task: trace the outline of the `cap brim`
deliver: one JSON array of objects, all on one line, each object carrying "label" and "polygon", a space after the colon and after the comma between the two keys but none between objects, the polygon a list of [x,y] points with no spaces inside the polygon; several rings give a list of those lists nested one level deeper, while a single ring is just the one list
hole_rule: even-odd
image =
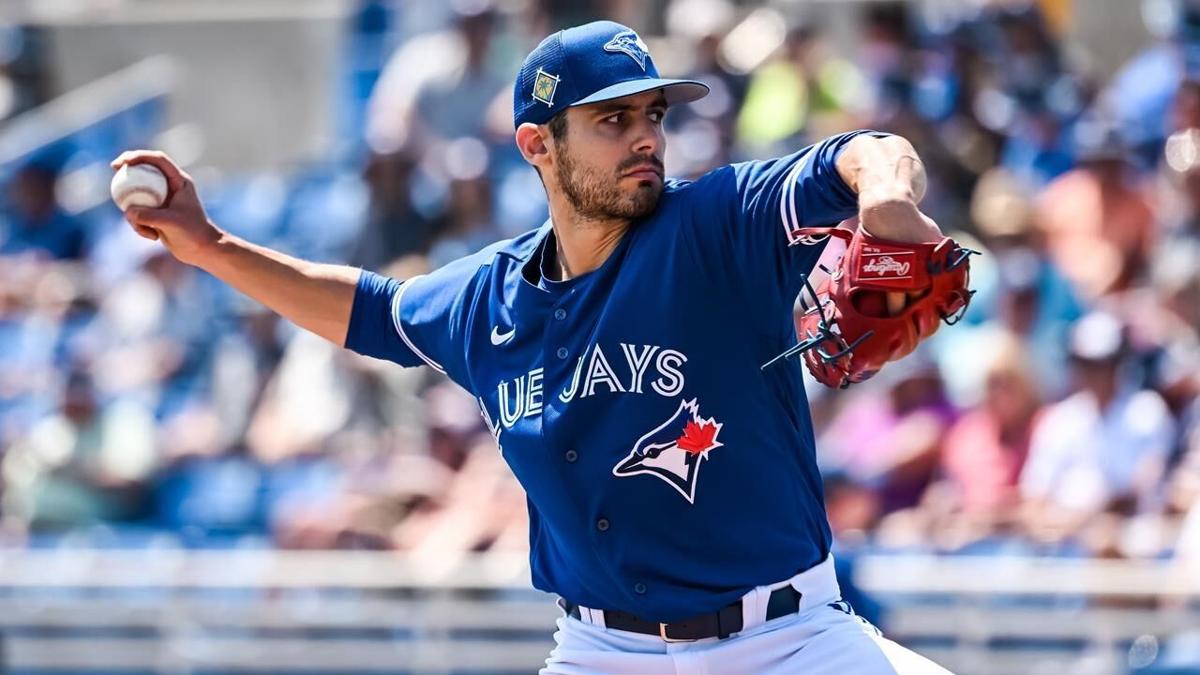
[{"label": "cap brim", "polygon": [[699,81],[656,78],[647,78],[618,83],[602,89],[574,103],[570,107],[602,102],[659,89],[663,89],[668,104],[688,103],[704,97],[709,93],[709,87]]}]

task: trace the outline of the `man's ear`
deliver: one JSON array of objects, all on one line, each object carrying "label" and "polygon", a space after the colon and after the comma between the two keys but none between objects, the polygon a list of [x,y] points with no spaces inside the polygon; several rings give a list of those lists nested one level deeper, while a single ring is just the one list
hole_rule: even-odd
[{"label": "man's ear", "polygon": [[541,126],[531,123],[523,123],[517,129],[515,135],[516,144],[522,155],[528,162],[536,167],[541,168],[549,164],[550,150],[547,142],[548,130]]}]

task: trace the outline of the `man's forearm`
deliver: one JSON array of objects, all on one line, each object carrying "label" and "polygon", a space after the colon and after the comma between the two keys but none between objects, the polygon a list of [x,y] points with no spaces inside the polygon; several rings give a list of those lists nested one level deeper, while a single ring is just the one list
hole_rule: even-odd
[{"label": "man's forearm", "polygon": [[111,163],[113,169],[132,164],[147,164],[161,172],[168,183],[169,199],[158,207],[129,206],[124,212],[126,219],[140,236],[160,242],[179,261],[203,269],[298,325],[341,346],[345,343],[360,270],[343,266],[307,262],[242,240],[221,230],[208,218],[192,178],[164,153],[151,150],[131,150],[123,153]]},{"label": "man's forearm", "polygon": [[859,195],[860,224],[875,236],[895,241],[918,242],[937,240],[942,236],[939,228],[919,211],[917,205],[924,196],[926,188],[926,176],[924,167],[911,143],[899,136],[879,138],[864,134],[852,139],[838,157],[837,168],[845,183]]},{"label": "man's forearm", "polygon": [[202,259],[199,266],[236,289],[300,326],[340,346],[345,344],[357,283],[362,270],[349,266],[309,262],[243,240],[224,232]]}]

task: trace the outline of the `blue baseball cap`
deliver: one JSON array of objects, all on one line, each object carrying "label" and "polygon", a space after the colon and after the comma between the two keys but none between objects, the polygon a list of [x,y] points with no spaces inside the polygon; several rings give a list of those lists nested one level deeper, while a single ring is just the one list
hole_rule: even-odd
[{"label": "blue baseball cap", "polygon": [[544,124],[564,108],[615,99],[661,88],[669,104],[691,102],[708,94],[709,86],[697,81],[660,78],[646,45],[632,29],[611,21],[597,21],[557,32],[544,39],[525,59],[514,85],[514,128],[524,123]]}]

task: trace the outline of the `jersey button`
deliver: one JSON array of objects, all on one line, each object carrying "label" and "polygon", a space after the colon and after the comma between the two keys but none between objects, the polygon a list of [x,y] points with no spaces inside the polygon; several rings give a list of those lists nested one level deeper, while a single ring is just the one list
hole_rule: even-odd
[{"label": "jersey button", "polygon": [[557,357],[561,359],[567,359],[569,352],[565,347],[559,347],[556,352]]},{"label": "jersey button", "polygon": [[567,462],[574,462],[578,459],[578,454],[576,450],[570,449],[565,452],[564,457]]},{"label": "jersey button", "polygon": [[554,318],[559,321],[566,319],[567,313],[565,309],[560,308],[555,310],[554,314]]},{"label": "jersey button", "polygon": [[635,584],[634,589],[635,593],[641,595],[647,593],[647,586],[643,583],[639,582]]},{"label": "jersey button", "polygon": [[609,530],[610,524],[608,520],[604,518],[601,518],[597,521],[596,526],[599,531],[603,532]]}]

